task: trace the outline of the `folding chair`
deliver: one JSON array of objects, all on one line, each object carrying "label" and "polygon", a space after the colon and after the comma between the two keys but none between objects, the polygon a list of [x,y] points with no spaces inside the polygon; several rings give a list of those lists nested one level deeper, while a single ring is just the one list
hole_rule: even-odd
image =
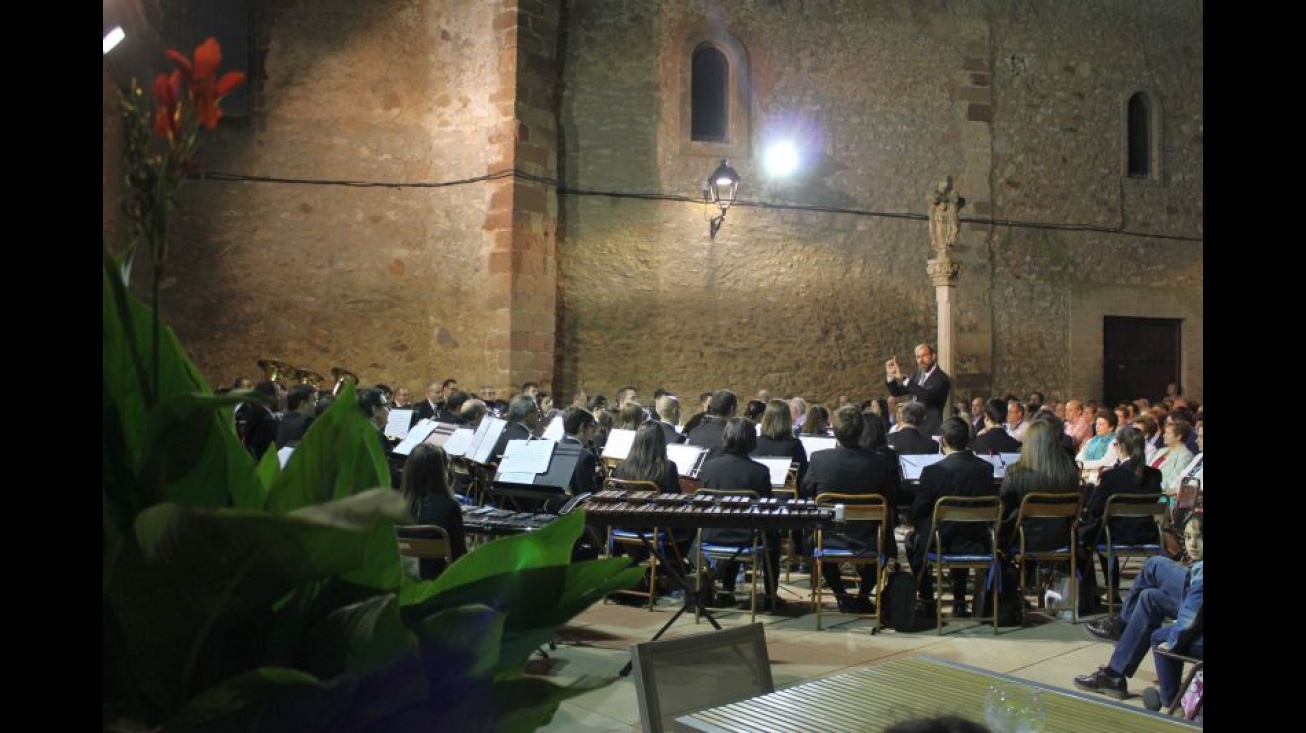
[{"label": "folding chair", "polygon": [[[1097,554],[1105,553],[1107,565],[1106,587],[1107,591],[1108,616],[1114,614],[1116,559],[1124,559],[1118,572],[1122,574],[1130,558],[1144,558],[1163,553],[1161,524],[1166,514],[1167,508],[1162,493],[1134,494],[1119,493],[1108,497],[1103,513],[1102,527],[1096,546]],[[1113,526],[1117,536],[1121,533],[1119,520],[1151,518],[1155,530],[1154,541],[1139,543],[1126,543],[1113,540]],[[1096,572],[1091,568],[1086,568],[1085,572]]]},{"label": "folding chair", "polygon": [[[707,528],[699,528],[697,535],[695,561],[697,580],[696,586],[701,598],[704,578],[708,578],[708,583],[714,583],[709,570],[715,562],[732,561],[742,563],[751,579],[750,596],[750,621],[756,621],[758,568],[759,562],[765,570],[766,560],[766,541],[763,533],[753,530],[749,542],[704,542],[704,533]],[[730,490],[701,488],[695,493],[699,495],[728,496],[741,496],[756,500],[760,498],[755,490]],[[695,604],[695,623],[701,619],[700,605]]]},{"label": "folding chair", "polygon": [[[1070,561],[1070,602],[1073,624],[1078,622],[1077,610],[1078,588],[1076,569],[1075,539],[1083,497],[1078,493],[1051,493],[1035,492],[1026,495],[1022,498],[1014,529],[1016,544],[1009,553],[1017,565],[1020,582],[1019,591],[1023,599],[1027,595],[1026,580],[1026,563]],[[1026,527],[1034,524],[1065,530],[1064,534],[1058,532],[1059,541],[1051,543],[1054,549],[1033,549],[1027,539]],[[1021,603],[1022,627],[1026,624],[1025,604]]]},{"label": "folding chair", "polygon": [[[881,494],[849,494],[830,492],[822,492],[815,497],[818,506],[844,505],[844,520],[846,524],[875,523],[876,541],[874,547],[857,550],[846,547],[847,543],[827,534],[824,529],[818,529],[815,534],[815,544],[813,552],[812,574],[815,591],[814,605],[816,614],[816,629],[821,631],[823,613],[821,567],[826,564],[850,564],[855,567],[874,563],[876,567],[876,578],[874,590],[876,609],[872,614],[856,614],[837,611],[836,615],[850,615],[875,619],[874,633],[879,630],[882,609],[881,594],[885,577],[884,545],[889,517],[887,499]],[[856,582],[861,583],[858,575]]]},{"label": "folding chair", "polygon": [[[648,551],[648,557],[641,562],[648,570],[648,588],[645,592],[634,588],[618,590],[612,593],[630,595],[646,598],[648,610],[653,610],[657,594],[659,572],[663,555],[669,547],[673,557],[672,562],[684,563],[671,536],[664,528],[655,527],[650,530],[636,530],[619,528],[608,525],[605,544],[608,556],[614,556],[616,547],[620,546]],[[656,482],[608,478],[603,485],[605,489],[658,492],[660,488]]]},{"label": "folding chair", "polygon": [[452,561],[450,538],[446,530],[438,525],[395,525],[395,532],[401,557],[413,559],[418,568],[416,577],[421,579],[421,560],[442,559],[446,568]]},{"label": "folding chair", "polygon": [[763,624],[753,623],[747,625],[679,638],[638,643],[631,646],[634,673],[642,730],[648,733],[660,733],[673,730],[674,720],[677,716],[774,692],[774,688]]},{"label": "folding chair", "polygon": [[[936,501],[932,518],[932,535],[917,579],[918,585],[926,572],[933,568],[935,572],[936,612],[937,634],[942,635],[942,609],[943,575],[945,569],[976,569],[991,573],[997,573],[998,568],[996,538],[996,531],[1001,518],[1001,503],[998,495],[978,497],[948,495],[941,497]],[[943,545],[940,532],[944,523],[955,524],[960,523],[986,525],[989,533],[990,552],[977,554],[949,553]],[[993,634],[998,634],[999,583],[996,577],[991,595],[993,606],[992,610]],[[974,614],[983,622],[982,609],[976,608]]]}]

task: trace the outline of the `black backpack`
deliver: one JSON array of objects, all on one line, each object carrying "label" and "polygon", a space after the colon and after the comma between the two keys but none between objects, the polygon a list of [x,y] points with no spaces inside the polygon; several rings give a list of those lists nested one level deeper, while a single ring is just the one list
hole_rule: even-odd
[{"label": "black backpack", "polygon": [[[998,626],[1021,626],[1023,620],[1022,613],[1023,599],[1019,591],[1018,569],[1014,563],[1007,561],[1000,562],[1001,582],[998,604]],[[994,575],[990,573],[986,583],[977,588],[972,609],[975,618],[991,618],[993,612],[991,590]]]},{"label": "black backpack", "polygon": [[882,593],[881,613],[883,622],[886,627],[902,632],[912,632],[932,628],[935,624],[935,620],[918,613],[919,606],[917,598],[917,580],[914,574],[901,568],[900,564],[894,562],[893,570],[888,573]]}]

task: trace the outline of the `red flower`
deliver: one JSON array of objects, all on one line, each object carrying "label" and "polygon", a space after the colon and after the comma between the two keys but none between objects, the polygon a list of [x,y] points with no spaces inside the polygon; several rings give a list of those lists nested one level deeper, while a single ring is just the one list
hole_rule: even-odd
[{"label": "red flower", "polygon": [[196,108],[197,120],[208,129],[213,129],[223,114],[219,101],[245,80],[245,73],[236,71],[228,72],[215,81],[216,72],[222,57],[220,46],[214,37],[210,37],[195,49],[193,75],[190,81],[190,96]]},{"label": "red flower", "polygon": [[181,111],[179,105],[182,75],[179,69],[169,74],[159,74],[156,78],[154,84],[154,92],[156,99],[156,109],[154,127],[156,133],[171,140],[175,138],[180,131]]}]

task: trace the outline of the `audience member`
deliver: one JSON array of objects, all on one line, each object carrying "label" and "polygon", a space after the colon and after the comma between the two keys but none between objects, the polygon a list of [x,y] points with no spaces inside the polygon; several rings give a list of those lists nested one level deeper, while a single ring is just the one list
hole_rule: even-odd
[{"label": "audience member", "polygon": [[995,398],[986,401],[982,413],[984,427],[975,438],[972,444],[972,451],[978,455],[987,455],[1020,452],[1022,442],[1010,436],[1004,426],[1009,404]]}]

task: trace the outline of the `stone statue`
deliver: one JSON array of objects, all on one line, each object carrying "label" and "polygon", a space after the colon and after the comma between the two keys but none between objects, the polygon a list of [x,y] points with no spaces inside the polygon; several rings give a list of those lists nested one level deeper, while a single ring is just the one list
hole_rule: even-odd
[{"label": "stone statue", "polygon": [[941,256],[947,256],[956,243],[959,232],[959,211],[965,204],[964,198],[958,196],[953,187],[953,179],[949,176],[940,180],[936,188],[928,197],[930,224],[931,247]]}]

